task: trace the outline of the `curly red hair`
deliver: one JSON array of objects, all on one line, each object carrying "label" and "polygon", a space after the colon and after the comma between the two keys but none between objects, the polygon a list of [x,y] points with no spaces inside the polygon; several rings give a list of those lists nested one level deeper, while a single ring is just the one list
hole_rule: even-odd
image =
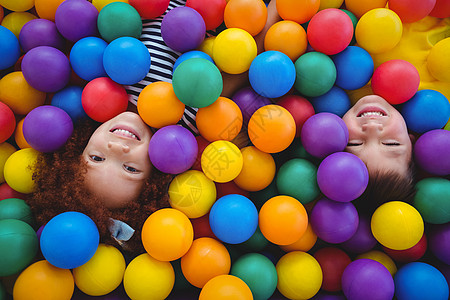
[{"label": "curly red hair", "polygon": [[133,237],[126,243],[126,249],[136,254],[144,252],[141,240],[141,231],[143,224],[149,215],[156,210],[165,207],[169,207],[167,190],[173,175],[165,174],[153,168],[151,175],[145,183],[142,191],[137,200],[129,204],[126,208],[112,210],[105,207],[100,200],[90,193],[84,186],[84,175],[86,171],[86,165],[82,162],[81,155],[92,134],[100,124],[91,120],[87,120],[82,122],[78,122],[71,137],[62,149],[51,153],[42,153],[36,163],[33,177],[37,189],[30,196],[28,202],[39,225],[43,225],[56,215],[68,211],[76,211],[84,213],[95,222],[100,232],[101,242],[109,244],[117,244],[109,232],[110,218],[125,222],[135,230]]}]

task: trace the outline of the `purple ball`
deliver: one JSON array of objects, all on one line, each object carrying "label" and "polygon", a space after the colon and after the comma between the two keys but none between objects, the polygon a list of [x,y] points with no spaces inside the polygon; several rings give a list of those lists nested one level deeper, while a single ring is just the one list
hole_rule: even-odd
[{"label": "purple ball", "polygon": [[342,277],[342,289],[344,294],[348,300],[385,300],[383,299],[389,300],[393,299],[395,290],[394,281],[392,276],[388,269],[378,262],[371,259],[357,259],[349,264],[344,271]]},{"label": "purple ball", "polygon": [[360,214],[359,218],[359,222],[358,227],[354,235],[348,240],[341,244],[341,247],[346,250],[353,253],[359,254],[367,252],[373,249],[377,243],[377,241],[374,237],[371,230],[370,220]]},{"label": "purple ball", "polygon": [[193,8],[185,6],[180,6],[169,11],[164,17],[161,24],[161,34],[164,41],[169,47],[178,52],[184,52],[196,49],[203,41],[205,37],[206,31],[205,23],[201,15]]},{"label": "purple ball", "polygon": [[90,36],[94,36],[98,35],[97,24],[98,10],[93,4],[85,0],[68,0],[62,2],[58,7],[55,14],[55,23],[60,33],[67,39],[73,42],[75,42],[82,38]]},{"label": "purple ball", "polygon": [[152,163],[157,169],[165,173],[174,174],[178,174],[187,171],[193,165],[197,158],[198,148],[197,142],[193,134],[187,129],[179,125],[169,125],[158,130],[151,139],[149,145],[149,156]]},{"label": "purple ball", "polygon": [[431,253],[444,263],[450,265],[450,222],[445,224],[433,226],[428,236],[428,242]]},{"label": "purple ball", "polygon": [[345,152],[336,152],[326,157],[320,164],[317,173],[317,180],[320,190],[324,195],[332,200],[343,202],[348,202],[356,199],[364,192],[368,184],[369,176],[366,165],[355,155]]},{"label": "purple ball", "polygon": [[419,137],[414,146],[414,155],[416,163],[424,170],[432,174],[445,176],[450,174],[450,157],[449,153],[450,145],[450,131],[442,129],[435,129],[425,133]]},{"label": "purple ball", "polygon": [[25,118],[23,124],[23,134],[25,139],[31,147],[41,152],[52,152],[57,150],[63,146],[70,137],[73,131],[73,122],[69,115],[63,110],[55,106],[45,105],[36,108],[29,112]]},{"label": "purple ball", "polygon": [[19,37],[19,41],[22,48],[25,53],[34,48],[40,46],[47,46],[56,48],[62,50],[65,44],[64,39],[59,32],[57,28],[55,23],[49,20],[45,19],[34,19],[29,21],[24,25],[20,31]]},{"label": "purple ball", "polygon": [[30,50],[24,55],[21,66],[24,77],[28,84],[40,91],[52,93],[62,89],[69,83],[71,70],[69,61],[66,55],[58,49],[47,46],[39,46]]},{"label": "purple ball", "polygon": [[260,95],[254,91],[252,87],[248,86],[243,88],[239,90],[232,96],[232,100],[238,105],[242,113],[243,117],[243,125],[247,125],[251,117],[254,113],[256,111],[263,106],[267,105],[272,104],[270,99]]},{"label": "purple ball", "polygon": [[314,115],[307,119],[304,124],[301,131],[301,141],[303,146],[307,152],[316,157],[323,158],[333,153],[343,151],[347,145],[349,137],[349,133],[345,123],[340,117],[335,114],[326,112],[322,112]]},{"label": "purple ball", "polygon": [[352,203],[342,203],[330,200],[326,198],[321,198],[315,205],[310,215],[310,220],[313,230],[319,238],[326,242],[335,244],[345,242],[353,236],[357,230],[359,221],[358,213],[355,207]]}]

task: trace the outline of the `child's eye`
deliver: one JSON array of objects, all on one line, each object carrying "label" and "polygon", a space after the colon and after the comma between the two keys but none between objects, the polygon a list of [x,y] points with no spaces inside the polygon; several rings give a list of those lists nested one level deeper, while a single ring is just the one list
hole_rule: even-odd
[{"label": "child's eye", "polygon": [[384,145],[391,146],[398,146],[401,144],[397,142],[386,142],[388,143],[383,143]]},{"label": "child's eye", "polygon": [[105,159],[99,156],[95,155],[90,155],[90,159],[97,162],[104,161]]},{"label": "child's eye", "polygon": [[361,143],[349,142],[347,145],[348,147],[353,146],[359,146],[363,144]]},{"label": "child's eye", "polygon": [[124,169],[129,172],[134,173],[138,173],[141,171],[133,167],[126,165],[124,165]]}]

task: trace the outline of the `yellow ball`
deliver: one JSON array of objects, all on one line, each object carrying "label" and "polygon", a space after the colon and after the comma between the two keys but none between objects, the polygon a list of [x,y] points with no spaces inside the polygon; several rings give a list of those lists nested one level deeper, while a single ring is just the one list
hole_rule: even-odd
[{"label": "yellow ball", "polygon": [[276,169],[275,161],[271,155],[260,150],[253,146],[249,146],[241,149],[243,160],[243,166],[241,171],[234,181],[239,187],[247,191],[259,191],[267,187],[272,182],[275,175]]},{"label": "yellow ball", "polygon": [[118,2],[129,3],[128,0],[92,0],[92,4],[96,7],[99,12],[100,12],[103,7],[113,2]]},{"label": "yellow ball", "polygon": [[215,39],[213,47],[213,58],[218,68],[223,71],[230,74],[239,74],[247,71],[257,54],[257,46],[255,41],[251,34],[244,30],[239,28],[229,28],[219,33]]},{"label": "yellow ball", "polygon": [[165,262],[157,260],[145,253],[138,256],[129,263],[125,271],[123,281],[125,291],[130,298],[134,300],[156,300],[165,299],[172,291],[175,279],[175,274],[172,266],[170,262]]},{"label": "yellow ball", "polygon": [[168,192],[170,205],[174,208],[180,210],[189,218],[197,218],[202,216],[209,212],[216,199],[216,188],[214,182],[210,179],[202,172],[195,170],[189,170],[175,177],[170,184]]},{"label": "yellow ball", "polygon": [[385,247],[396,250],[404,250],[412,247],[417,244],[422,237],[424,230],[424,222],[419,212],[412,205],[399,201],[392,201],[384,204],[377,208],[373,214],[371,220],[371,230],[376,240]]},{"label": "yellow ball", "polygon": [[22,28],[28,21],[38,18],[36,16],[28,12],[12,12],[5,16],[2,21],[1,25],[7,28],[14,33],[17,38],[19,38],[19,35]]},{"label": "yellow ball", "polygon": [[345,0],[321,0],[320,3],[319,10],[321,10],[329,8],[340,8],[344,1]]},{"label": "yellow ball", "polygon": [[201,166],[203,171],[207,177],[216,182],[223,183],[231,181],[237,177],[241,171],[243,166],[243,158],[239,149],[236,145],[228,141],[220,140],[211,143],[205,148],[201,156]]},{"label": "yellow ball", "polygon": [[4,167],[7,160],[16,150],[16,148],[10,144],[6,142],[0,144],[0,184],[4,182],[5,182],[4,173]]},{"label": "yellow ball", "polygon": [[33,109],[44,104],[46,97],[46,93],[35,89],[26,81],[21,71],[15,71],[17,72],[12,72],[4,76],[0,81],[0,100],[11,108],[15,114],[22,115],[26,115]]},{"label": "yellow ball", "polygon": [[199,296],[199,300],[225,300],[229,299],[238,300],[252,300],[253,296],[251,291],[249,287],[243,280],[238,277],[231,275],[220,275],[213,278],[206,283],[202,289]]},{"label": "yellow ball", "polygon": [[397,271],[397,268],[395,262],[385,253],[381,251],[375,250],[371,250],[371,251],[361,254],[356,257],[356,259],[362,259],[362,258],[375,260],[376,261],[380,263],[388,269],[388,270],[393,277]]},{"label": "yellow ball", "polygon": [[21,149],[13,153],[7,160],[4,167],[4,177],[7,184],[13,189],[18,192],[26,194],[33,192],[34,188],[34,182],[32,177],[34,170],[34,165],[40,153],[36,150],[32,148],[24,148],[26,149]]},{"label": "yellow ball", "polygon": [[15,141],[17,145],[20,149],[28,148],[32,148],[31,147],[26,140],[23,134],[23,125],[25,118],[23,118],[17,123],[16,128],[14,135]]},{"label": "yellow ball", "polygon": [[212,37],[205,38],[198,48],[197,49],[197,50],[202,51],[209,55],[211,57],[213,57],[213,47],[216,36],[210,36]]},{"label": "yellow ball", "polygon": [[21,12],[26,11],[34,7],[35,1],[33,0],[19,0],[21,1],[15,0],[0,0],[0,6],[12,11],[17,11]]},{"label": "yellow ball", "polygon": [[75,283],[79,289],[87,295],[96,296],[106,295],[116,289],[122,281],[126,266],[125,260],[121,252],[113,246],[102,244],[100,244],[92,258],[86,263],[72,270],[75,281]]},{"label": "yellow ball", "polygon": [[294,251],[288,253],[281,257],[276,266],[278,277],[278,283],[277,288],[284,296],[290,299],[310,299],[318,292],[322,284],[323,276],[320,265],[315,258],[306,252],[298,251]]},{"label": "yellow ball", "polygon": [[428,69],[432,76],[441,81],[450,82],[450,38],[445,38],[434,45],[431,50],[428,56],[427,61],[427,65]]},{"label": "yellow ball", "polygon": [[394,11],[384,8],[377,8],[369,11],[360,18],[356,26],[355,33],[356,40],[358,45],[370,53],[373,54],[383,53],[392,49],[399,43],[402,36],[403,26],[400,18]]},{"label": "yellow ball", "polygon": [[302,251],[306,252],[310,250],[314,246],[317,241],[318,237],[317,236],[313,230],[311,225],[312,224],[308,223],[307,228],[305,232],[301,238],[297,241],[291,244],[287,245],[280,245],[281,249],[285,251],[285,252],[298,251]]}]

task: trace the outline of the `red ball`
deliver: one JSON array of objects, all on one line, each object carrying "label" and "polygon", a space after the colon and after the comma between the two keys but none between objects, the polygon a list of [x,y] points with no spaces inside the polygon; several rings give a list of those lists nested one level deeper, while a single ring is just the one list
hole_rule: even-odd
[{"label": "red ball", "polygon": [[0,200],[8,199],[11,198],[26,199],[26,194],[21,193],[16,191],[10,187],[7,183],[4,183],[0,185]]},{"label": "red ball", "polygon": [[323,53],[327,55],[334,55],[344,50],[350,43],[353,37],[354,31],[353,23],[348,15],[342,10],[334,8],[329,8],[320,11],[311,18],[307,28],[307,36],[310,46],[315,50]]},{"label": "red ball", "polygon": [[195,137],[195,138],[197,142],[198,148],[197,158],[192,167],[191,168],[191,169],[196,170],[203,172],[201,165],[201,157],[204,150],[210,143],[210,142],[206,140],[206,139],[199,135]]},{"label": "red ball", "polygon": [[433,9],[429,14],[431,16],[439,18],[445,18],[450,17],[450,1],[446,0],[436,0],[436,3]]},{"label": "red ball", "polygon": [[419,260],[425,253],[427,249],[427,244],[428,246],[426,235],[424,234],[417,244],[412,247],[408,249],[402,250],[395,250],[387,248],[383,246],[383,251],[388,255],[394,260],[398,262],[405,263],[413,262]]},{"label": "red ball", "polygon": [[92,80],[84,87],[82,94],[82,106],[88,116],[98,122],[105,122],[121,113],[126,111],[128,104],[128,96],[124,87],[108,77],[100,77]]},{"label": "red ball", "polygon": [[2,102],[0,102],[0,129],[1,127],[0,134],[0,143],[2,143],[9,139],[14,132],[16,125],[15,115],[14,114],[12,110],[7,105]]},{"label": "red ball", "polygon": [[433,9],[436,3],[436,0],[389,0],[389,8],[397,14],[400,18],[403,23],[410,23],[418,21],[423,18],[427,16]]},{"label": "red ball", "polygon": [[329,292],[335,292],[341,290],[341,278],[343,273],[345,269],[351,262],[350,257],[342,250],[338,248],[330,247],[322,248],[315,252],[314,256],[322,268],[323,276],[322,289]]},{"label": "red ball", "polygon": [[218,199],[226,195],[233,194],[238,194],[244,196],[248,198],[249,196],[249,191],[244,190],[239,187],[234,181],[229,181],[231,182],[221,183],[215,183],[216,187],[217,195],[217,199]]},{"label": "red ball", "polygon": [[412,64],[407,61],[399,59],[385,61],[380,66],[376,68],[373,74],[371,83],[373,92],[382,97],[391,104],[400,104],[405,102],[415,95],[418,89],[420,82],[420,77],[418,71]]},{"label": "red ball", "polygon": [[194,240],[203,237],[207,237],[217,239],[217,238],[214,234],[210,226],[209,219],[209,213],[199,218],[190,219],[191,222],[193,227],[194,233]]},{"label": "red ball", "polygon": [[283,107],[290,112],[294,119],[296,126],[296,137],[300,136],[303,125],[309,117],[315,114],[314,108],[312,104],[305,98],[301,96],[297,95],[285,95],[276,103]]},{"label": "red ball", "polygon": [[227,1],[225,0],[186,0],[186,6],[190,7],[196,10],[203,18],[206,26],[206,30],[212,30],[216,28],[221,25],[224,20],[224,12]]},{"label": "red ball", "polygon": [[143,19],[154,19],[159,16],[163,14],[167,9],[169,5],[170,1],[171,0],[129,0],[129,4],[134,7],[141,17]]}]

